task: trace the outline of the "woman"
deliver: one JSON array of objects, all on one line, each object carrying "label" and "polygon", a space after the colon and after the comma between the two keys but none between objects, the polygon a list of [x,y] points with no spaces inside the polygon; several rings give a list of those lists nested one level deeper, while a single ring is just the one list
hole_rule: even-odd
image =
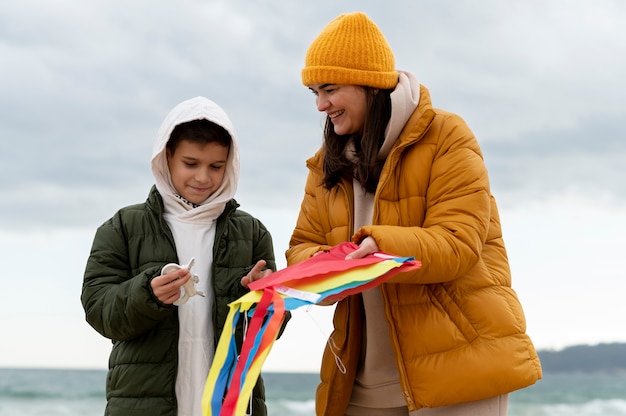
[{"label": "woman", "polygon": [[530,338],[525,334],[525,316],[512,284],[495,198],[491,195],[487,172],[477,140],[460,116],[433,108],[428,90],[409,73],[395,70],[394,55],[379,28],[363,13],[344,14],[329,23],[309,47],[302,75],[303,84],[314,93],[318,110],[327,113],[323,147],[306,163],[309,169],[301,210],[286,253],[288,265],[295,264],[341,242],[351,240],[360,246],[346,258],[359,258],[378,250],[422,261],[422,269],[400,274],[378,287],[337,302],[333,330],[324,354],[316,400],[317,415],[506,415],[508,393],[529,386],[542,377],[541,366]]}]

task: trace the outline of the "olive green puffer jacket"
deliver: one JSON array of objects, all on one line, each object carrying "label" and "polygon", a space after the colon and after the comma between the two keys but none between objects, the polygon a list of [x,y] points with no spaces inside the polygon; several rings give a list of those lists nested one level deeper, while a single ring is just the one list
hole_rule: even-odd
[{"label": "olive green puffer jacket", "polygon": [[[163,217],[163,202],[154,186],[146,202],[119,210],[113,217],[98,228],[86,267],[81,298],[88,323],[101,334],[113,341],[106,386],[107,406],[105,415],[142,416],[177,416],[175,387],[178,353],[178,319],[176,306],[162,304],[151,292],[150,280],[159,275],[163,265],[171,262],[179,263],[172,234]],[[218,219],[213,253],[212,286],[215,297],[215,305],[212,311],[216,346],[229,310],[227,305],[247,292],[239,281],[259,259],[267,260],[267,268],[276,269],[271,236],[262,223],[243,211],[237,210],[238,204],[232,199]],[[267,414],[263,381],[260,377],[253,391],[253,412],[254,416]],[[242,338],[242,328],[238,327],[236,337],[240,348]]]}]

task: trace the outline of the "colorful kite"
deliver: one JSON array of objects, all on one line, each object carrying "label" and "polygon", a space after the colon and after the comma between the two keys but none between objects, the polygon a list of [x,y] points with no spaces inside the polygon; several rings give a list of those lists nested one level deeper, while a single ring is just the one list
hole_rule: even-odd
[{"label": "colorful kite", "polygon": [[[245,416],[253,388],[257,382],[263,364],[278,334],[286,312],[305,305],[317,304],[324,301],[339,300],[347,296],[375,287],[398,273],[420,268],[422,264],[411,257],[399,257],[381,252],[375,253],[360,259],[345,260],[345,256],[358,248],[356,244],[347,242],[338,245],[307,260],[276,272],[249,285],[251,291],[237,300],[229,304],[230,310],[215,353],[203,394],[202,407],[204,416]],[[237,351],[234,334],[239,319],[242,315],[249,320],[241,352]]]}]

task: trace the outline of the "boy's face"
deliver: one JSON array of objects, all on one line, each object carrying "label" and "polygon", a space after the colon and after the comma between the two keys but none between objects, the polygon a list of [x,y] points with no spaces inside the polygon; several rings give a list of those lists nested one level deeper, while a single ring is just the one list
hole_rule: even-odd
[{"label": "boy's face", "polygon": [[167,161],[171,179],[177,193],[191,203],[198,204],[205,200],[218,189],[224,178],[228,156],[229,148],[217,143],[200,144],[182,139],[173,153],[167,151]]}]

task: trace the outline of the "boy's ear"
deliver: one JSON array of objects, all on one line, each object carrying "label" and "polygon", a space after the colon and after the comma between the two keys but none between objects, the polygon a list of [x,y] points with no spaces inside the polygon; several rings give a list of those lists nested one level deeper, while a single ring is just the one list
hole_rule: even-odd
[{"label": "boy's ear", "polygon": [[166,161],[170,161],[169,160],[171,156],[171,153],[169,148],[166,147]]}]

